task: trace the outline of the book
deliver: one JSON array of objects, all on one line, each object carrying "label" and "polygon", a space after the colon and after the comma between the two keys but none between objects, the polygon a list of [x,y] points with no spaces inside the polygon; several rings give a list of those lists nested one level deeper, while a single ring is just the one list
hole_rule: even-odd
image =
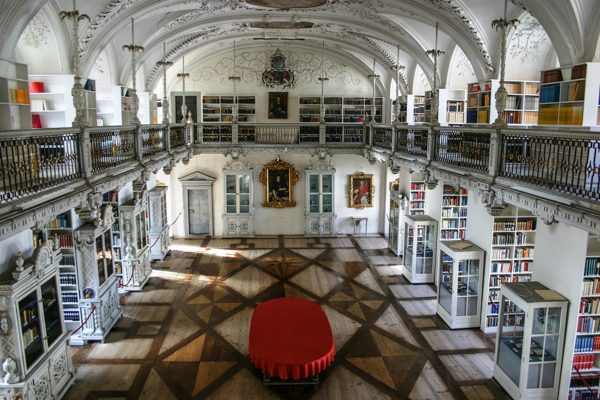
[{"label": "book", "polygon": [[29,82],[29,92],[32,93],[44,93],[44,82]]},{"label": "book", "polygon": [[31,114],[32,122],[32,128],[42,128],[42,125],[40,120],[40,116],[37,114]]}]

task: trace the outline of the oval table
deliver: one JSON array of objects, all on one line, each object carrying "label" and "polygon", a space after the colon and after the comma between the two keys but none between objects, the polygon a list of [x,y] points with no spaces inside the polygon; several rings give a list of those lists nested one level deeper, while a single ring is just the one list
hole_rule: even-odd
[{"label": "oval table", "polygon": [[[298,298],[289,297],[269,300],[256,307],[251,320],[249,336],[249,351],[252,363],[263,371],[265,385],[276,384],[311,384],[318,385],[318,373],[326,369],[334,359],[335,349],[332,331],[328,319],[321,307],[310,301]],[[308,381],[304,378],[312,377]],[[273,380],[272,377],[281,378]],[[295,381],[285,381],[291,379]]]}]

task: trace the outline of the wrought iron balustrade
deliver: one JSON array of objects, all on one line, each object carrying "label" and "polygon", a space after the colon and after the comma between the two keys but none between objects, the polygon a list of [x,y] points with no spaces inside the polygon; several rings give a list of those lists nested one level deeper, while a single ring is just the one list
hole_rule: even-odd
[{"label": "wrought iron balustrade", "polygon": [[376,146],[392,150],[392,145],[393,127],[374,127],[373,130],[374,134],[373,143]]},{"label": "wrought iron balustrade", "polygon": [[396,128],[396,152],[406,154],[413,155],[426,158],[427,156],[429,129],[428,127],[409,127],[401,126]]},{"label": "wrought iron balustrade", "polygon": [[172,124],[169,126],[170,138],[170,148],[174,148],[186,145],[186,131],[187,127],[186,124]]},{"label": "wrought iron balustrade", "polygon": [[159,125],[150,125],[141,127],[142,147],[142,155],[152,155],[166,150],[166,127]]},{"label": "wrought iron balustrade", "polygon": [[490,139],[492,131],[488,130],[473,128],[450,128],[443,127],[439,128],[435,128],[435,145],[434,160],[441,163],[448,164],[478,172],[487,173],[489,169]]},{"label": "wrought iron balustrade", "polygon": [[233,139],[232,136],[232,124],[195,124],[195,131],[200,133],[196,133],[196,137],[195,144],[216,144],[231,143]]},{"label": "wrought iron balustrade", "polygon": [[119,126],[115,127],[111,127],[93,128],[89,129],[90,143],[90,156],[92,169],[92,173],[104,171],[131,161],[135,161],[136,157],[136,152],[135,137],[137,129],[135,126]]},{"label": "wrought iron balustrade", "polygon": [[516,130],[501,130],[502,141],[499,176],[565,193],[596,200],[600,200],[600,138],[597,134],[568,132],[524,131]]},{"label": "wrought iron balustrade", "polygon": [[0,203],[33,194],[41,190],[54,187],[81,177],[81,168],[79,154],[79,129],[62,129],[46,129],[42,131],[30,130],[7,132],[0,137],[0,172],[1,178]]}]

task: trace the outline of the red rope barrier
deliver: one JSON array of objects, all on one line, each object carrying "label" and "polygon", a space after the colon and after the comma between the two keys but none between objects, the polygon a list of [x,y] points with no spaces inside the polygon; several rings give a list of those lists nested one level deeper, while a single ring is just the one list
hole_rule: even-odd
[{"label": "red rope barrier", "polygon": [[122,278],[119,279],[119,287],[126,287],[130,283],[133,278],[136,266],[137,265],[134,265],[132,270],[132,274],[128,282],[124,285],[120,282],[122,282]]},{"label": "red rope barrier", "polygon": [[[174,222],[169,225],[168,224],[168,229],[169,228],[176,223],[180,216],[181,216],[181,211],[177,217]],[[161,237],[160,235],[150,247],[151,248],[153,248],[156,244],[160,238]]]},{"label": "red rope barrier", "polygon": [[598,396],[595,393],[590,387],[586,381],[581,374],[579,370],[576,365],[573,365],[573,369],[575,369],[577,373],[588,390],[593,395],[596,400],[599,400]]},{"label": "red rope barrier", "polygon": [[70,334],[72,335],[74,334],[84,326],[93,314],[95,311],[96,307],[95,305],[92,309],[92,310],[86,319],[80,327],[79,327]]}]

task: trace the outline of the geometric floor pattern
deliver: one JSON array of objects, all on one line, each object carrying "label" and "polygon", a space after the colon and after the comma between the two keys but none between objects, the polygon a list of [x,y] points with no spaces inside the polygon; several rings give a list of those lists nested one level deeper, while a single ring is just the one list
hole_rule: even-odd
[{"label": "geometric floor pattern", "polygon": [[[65,394],[65,400],[121,399],[126,400],[200,400],[275,399],[288,400],[372,399],[446,399],[450,400],[509,399],[509,395],[492,379],[493,341],[477,330],[450,331],[431,306],[436,294],[434,285],[410,285],[401,275],[401,260],[388,250],[385,238],[379,235],[356,238],[345,235],[334,238],[321,239],[292,236],[270,236],[242,239],[182,239],[174,241],[170,254],[162,262],[153,262],[153,275],[142,291],[121,296],[124,314],[103,343],[93,342],[72,350],[77,372],[75,383]],[[253,311],[261,302],[280,297],[300,297],[314,302],[322,307],[331,324],[336,350],[334,362],[320,376],[320,386],[262,386],[262,372],[255,368],[248,355],[248,332]]]}]

